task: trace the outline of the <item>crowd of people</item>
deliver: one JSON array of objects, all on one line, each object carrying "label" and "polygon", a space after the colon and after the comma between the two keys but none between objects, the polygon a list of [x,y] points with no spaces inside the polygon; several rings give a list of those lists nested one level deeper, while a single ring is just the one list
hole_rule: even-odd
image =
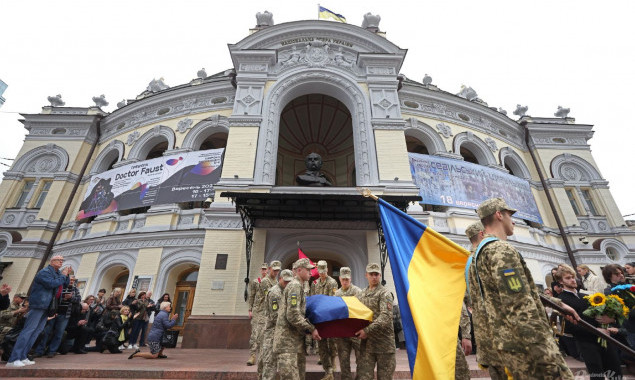
[{"label": "crowd of people", "polygon": [[[118,354],[128,350],[133,351],[129,357],[164,358],[161,343],[163,332],[174,326],[177,314],[170,316],[171,302],[169,293],[163,294],[156,303],[152,298],[152,292],[138,292],[133,288],[122,301],[122,289],[116,287],[108,297],[106,289],[100,289],[96,295],[89,295],[82,300],[70,266],[63,267],[64,260],[63,256],[54,256],[47,267],[36,274],[29,297],[26,293],[16,293],[10,301],[11,286],[4,284],[0,287],[0,346],[3,361],[7,361],[7,367],[22,367],[35,364],[35,359],[43,357],[50,358],[68,353],[85,354],[93,352]],[[141,353],[141,347],[149,347],[150,353]],[[147,333],[148,324],[153,318],[152,329]]]}]

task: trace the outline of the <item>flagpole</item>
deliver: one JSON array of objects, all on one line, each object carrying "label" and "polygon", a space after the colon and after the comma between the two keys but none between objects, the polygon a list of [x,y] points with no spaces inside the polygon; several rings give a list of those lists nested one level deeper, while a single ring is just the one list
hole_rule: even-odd
[{"label": "flagpole", "polygon": [[319,3],[317,4],[318,8],[318,21],[320,18],[320,4]]},{"label": "flagpole", "polygon": [[369,197],[375,200],[376,201],[378,201],[379,198],[373,194],[369,188],[358,188],[357,190],[359,191],[361,195],[365,197]]}]

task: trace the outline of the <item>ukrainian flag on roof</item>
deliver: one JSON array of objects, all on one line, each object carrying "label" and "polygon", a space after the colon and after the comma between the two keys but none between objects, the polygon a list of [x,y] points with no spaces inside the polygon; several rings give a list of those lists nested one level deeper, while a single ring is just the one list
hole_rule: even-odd
[{"label": "ukrainian flag on roof", "polygon": [[319,5],[318,6],[319,10],[318,11],[318,19],[332,19],[339,22],[346,23],[346,19],[343,15],[335,13],[328,9]]},{"label": "ukrainian flag on roof", "polygon": [[437,232],[429,228],[381,199],[378,199],[381,221],[385,238],[398,299],[410,368],[413,380],[446,379],[454,379],[456,349],[461,308],[466,287],[464,272],[469,252]]}]

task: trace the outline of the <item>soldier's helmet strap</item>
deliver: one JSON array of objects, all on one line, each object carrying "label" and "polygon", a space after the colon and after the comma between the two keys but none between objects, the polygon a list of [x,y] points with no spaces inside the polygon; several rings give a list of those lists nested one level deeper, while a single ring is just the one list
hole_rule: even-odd
[{"label": "soldier's helmet strap", "polygon": [[478,256],[484,246],[490,243],[499,239],[495,237],[487,237],[481,241],[476,250],[473,256],[468,259],[465,269],[465,276],[466,284],[468,292],[468,296],[470,294],[469,289],[469,270],[473,260],[476,267],[476,271],[475,271],[479,287],[479,290],[483,299],[484,297],[481,281],[478,272],[478,266],[477,262]]}]

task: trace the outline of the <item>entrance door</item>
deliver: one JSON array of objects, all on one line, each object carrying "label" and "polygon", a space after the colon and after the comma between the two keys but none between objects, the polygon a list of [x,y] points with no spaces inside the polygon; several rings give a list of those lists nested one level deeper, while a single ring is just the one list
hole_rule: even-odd
[{"label": "entrance door", "polygon": [[172,310],[172,314],[178,314],[178,319],[177,317],[176,323],[173,329],[176,330],[183,330],[188,318],[191,313],[194,298],[195,290],[195,285],[177,285],[175,293],[176,293],[176,301]]}]

